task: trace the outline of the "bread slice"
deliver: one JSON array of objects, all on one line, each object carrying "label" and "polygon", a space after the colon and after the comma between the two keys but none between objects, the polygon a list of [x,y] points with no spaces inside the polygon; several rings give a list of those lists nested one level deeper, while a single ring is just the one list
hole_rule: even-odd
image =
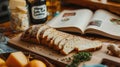
[{"label": "bread slice", "polygon": [[43,34],[47,29],[52,28],[50,26],[43,24],[38,31],[37,36],[38,41],[39,39],[40,44],[43,44],[42,41]]},{"label": "bread slice", "polygon": [[56,30],[53,35],[53,36],[50,41],[49,44],[50,47],[54,48],[54,40],[58,37],[59,37],[61,33],[59,33],[61,32]]},{"label": "bread slice", "polygon": [[[53,48],[56,50],[60,50],[59,45],[60,47],[59,43],[62,44],[60,42],[64,39],[70,36],[69,35],[69,34],[62,32],[60,32],[57,37],[53,40]],[[62,41],[62,43],[63,43],[63,42]]]},{"label": "bread slice", "polygon": [[69,35],[69,36],[60,41],[60,42],[57,47],[60,51],[61,50],[63,49],[65,44],[69,42],[69,41],[73,39],[74,36],[73,35]]},{"label": "bread slice", "polygon": [[79,52],[80,51],[94,51],[100,49],[102,47],[102,43],[99,41],[94,41],[90,40],[77,36],[74,35],[73,37],[70,36],[66,43],[64,43],[62,50],[60,52],[65,55],[69,54],[70,53],[74,50],[75,50]]},{"label": "bread slice", "polygon": [[[39,42],[40,45],[41,41],[40,39],[39,41],[39,37],[42,30],[41,31],[41,27],[44,27],[45,24],[38,24],[40,25],[35,25],[40,29],[36,30],[38,31],[36,35],[36,37]],[[45,27],[48,28],[48,27],[49,26]]]},{"label": "bread slice", "polygon": [[74,36],[72,36],[70,35],[68,40],[67,41],[63,46],[62,50],[60,52],[65,55],[69,54],[70,53],[75,49],[75,45],[77,45],[75,43]]},{"label": "bread slice", "polygon": [[53,47],[53,43],[54,45],[53,41],[57,36],[58,38],[59,31],[55,30],[53,31],[55,32],[53,32],[47,36],[46,40],[48,44],[49,47]]},{"label": "bread slice", "polygon": [[42,44],[44,44],[48,46],[48,45],[50,41],[53,36],[53,34],[56,30],[52,28],[48,28],[50,29],[45,30],[42,36],[42,40],[41,38]]},{"label": "bread slice", "polygon": [[78,51],[94,51],[100,49],[102,47],[102,43],[99,41],[93,41],[85,39],[85,40],[80,41],[76,41],[76,45],[75,49]]}]

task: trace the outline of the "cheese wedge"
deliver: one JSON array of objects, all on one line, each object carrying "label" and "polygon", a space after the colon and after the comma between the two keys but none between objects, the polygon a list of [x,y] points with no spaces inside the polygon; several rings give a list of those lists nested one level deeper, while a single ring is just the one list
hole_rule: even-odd
[{"label": "cheese wedge", "polygon": [[15,53],[11,53],[8,58],[7,57],[6,63],[8,67],[17,67],[15,66],[20,67],[24,67],[28,64],[28,60],[26,56],[21,52],[13,52]]},{"label": "cheese wedge", "polygon": [[0,67],[6,65],[5,61],[1,58],[0,59]]}]

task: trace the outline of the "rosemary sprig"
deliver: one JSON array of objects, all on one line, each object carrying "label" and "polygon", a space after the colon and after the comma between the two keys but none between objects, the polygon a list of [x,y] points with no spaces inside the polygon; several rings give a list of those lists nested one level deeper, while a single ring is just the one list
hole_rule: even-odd
[{"label": "rosemary sprig", "polygon": [[78,66],[80,63],[81,62],[90,60],[92,55],[90,52],[80,52],[78,53],[73,56],[73,60],[71,64],[66,66],[67,67],[78,67]]}]

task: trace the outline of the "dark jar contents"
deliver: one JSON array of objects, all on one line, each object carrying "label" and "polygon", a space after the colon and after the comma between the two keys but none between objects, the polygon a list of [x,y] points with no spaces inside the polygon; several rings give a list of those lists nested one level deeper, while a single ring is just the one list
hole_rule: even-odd
[{"label": "dark jar contents", "polygon": [[26,0],[28,7],[29,14],[30,22],[33,24],[41,24],[47,21],[47,13],[46,0]]}]

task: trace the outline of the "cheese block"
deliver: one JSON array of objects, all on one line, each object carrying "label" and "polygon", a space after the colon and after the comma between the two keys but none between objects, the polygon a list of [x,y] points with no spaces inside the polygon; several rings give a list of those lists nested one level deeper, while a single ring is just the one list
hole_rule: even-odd
[{"label": "cheese block", "polygon": [[27,14],[27,8],[25,7],[17,6],[16,9],[17,11],[23,13],[23,14]]},{"label": "cheese block", "polygon": [[6,64],[5,61],[1,58],[0,59],[0,67],[3,66],[7,65]]},{"label": "cheese block", "polygon": [[19,13],[11,12],[11,26],[12,30],[18,31],[21,30],[19,31],[24,31],[29,28],[29,26],[28,15],[27,14],[23,14]]},{"label": "cheese block", "polygon": [[16,7],[20,6],[21,7],[25,7],[26,5],[26,1],[24,0],[10,0],[9,3],[10,10],[11,9],[16,9]]},{"label": "cheese block", "polygon": [[24,67],[28,64],[28,60],[26,56],[21,52],[13,52],[15,53],[11,53],[8,58],[7,57],[6,63],[8,67],[17,67],[15,66],[20,67]]},{"label": "cheese block", "polygon": [[24,0],[10,0],[9,3],[9,8],[11,13],[10,17],[11,15],[11,24],[10,24],[13,31],[15,32],[26,31],[24,30],[28,29],[29,25],[28,13],[26,5],[26,1]]}]

